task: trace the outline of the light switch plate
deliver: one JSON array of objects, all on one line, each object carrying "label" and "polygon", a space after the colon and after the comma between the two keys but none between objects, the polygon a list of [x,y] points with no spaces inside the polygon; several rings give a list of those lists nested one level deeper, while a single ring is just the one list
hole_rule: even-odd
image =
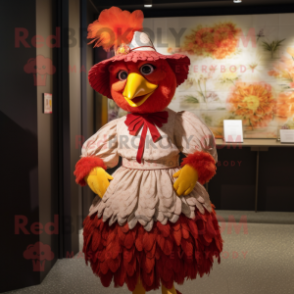
[{"label": "light switch plate", "polygon": [[52,112],[52,94],[48,93],[43,93],[43,113],[46,114],[51,114]]}]

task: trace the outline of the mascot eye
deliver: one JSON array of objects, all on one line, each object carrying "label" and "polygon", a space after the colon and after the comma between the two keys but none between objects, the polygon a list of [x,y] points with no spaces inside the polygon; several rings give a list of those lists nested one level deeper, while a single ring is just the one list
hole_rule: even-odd
[{"label": "mascot eye", "polygon": [[128,73],[126,71],[122,70],[120,72],[119,70],[117,77],[119,80],[123,80],[127,79]]},{"label": "mascot eye", "polygon": [[150,74],[154,71],[155,68],[156,67],[151,64],[143,64],[145,65],[141,66],[140,70],[141,74],[145,75],[149,75]]}]

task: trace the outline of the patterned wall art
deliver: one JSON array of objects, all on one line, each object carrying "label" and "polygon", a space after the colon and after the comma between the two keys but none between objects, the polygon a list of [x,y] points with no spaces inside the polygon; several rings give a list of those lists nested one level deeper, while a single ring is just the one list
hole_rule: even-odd
[{"label": "patterned wall art", "polygon": [[[178,87],[174,97],[169,107],[176,111],[189,110],[202,118],[218,138],[222,137],[224,119],[243,119],[244,138],[277,138],[280,128],[294,129],[294,14],[268,14],[266,15],[217,16],[193,17],[159,18],[148,18],[144,20],[144,30],[151,37],[158,52],[165,54],[182,53],[188,55],[191,61],[188,79]],[[109,101],[109,119],[126,114],[112,105],[113,101]]]}]

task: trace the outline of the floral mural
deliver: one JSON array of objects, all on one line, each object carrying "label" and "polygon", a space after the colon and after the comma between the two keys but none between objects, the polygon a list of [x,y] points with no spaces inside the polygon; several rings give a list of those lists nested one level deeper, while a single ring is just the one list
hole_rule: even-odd
[{"label": "floral mural", "polygon": [[[213,132],[215,136],[221,138],[223,134],[223,119],[243,119],[244,138],[277,138],[281,128],[287,129],[294,128],[294,14],[284,14],[221,16],[186,17],[162,18],[145,18],[144,23],[144,29],[152,38],[157,51],[163,54],[181,53],[189,56],[191,63],[187,80],[179,86],[169,107],[176,111],[188,110],[196,114],[203,119]],[[109,105],[110,117],[119,116],[124,114],[113,105]]]},{"label": "floral mural", "polygon": [[253,130],[258,127],[266,127],[269,123],[274,117],[275,113],[275,106],[276,102],[272,94],[272,89],[269,84],[261,83],[254,83],[250,84],[238,82],[233,89],[227,101],[229,105],[228,108],[234,115],[234,118],[238,119],[242,119],[244,126],[249,128],[249,130]]},{"label": "floral mural", "polygon": [[294,92],[283,92],[278,96],[277,105],[277,109],[276,113],[279,118],[286,119],[294,115]]},{"label": "floral mural", "polygon": [[183,46],[182,46],[179,51],[186,52],[189,54],[201,56],[207,56],[218,59],[223,59],[231,55],[236,52],[238,42],[240,33],[240,28],[237,28],[236,25],[231,22],[227,22],[225,23],[215,24],[210,27],[204,27],[200,25],[194,30],[191,31],[191,33],[186,35]]}]

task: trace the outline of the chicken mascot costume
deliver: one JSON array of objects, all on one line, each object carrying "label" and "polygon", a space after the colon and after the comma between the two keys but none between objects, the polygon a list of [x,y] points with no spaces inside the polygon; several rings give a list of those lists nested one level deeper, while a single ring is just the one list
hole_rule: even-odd
[{"label": "chicken mascot costume", "polygon": [[[115,56],[93,66],[89,72],[89,84],[98,92],[114,100],[118,106],[128,112],[126,116],[110,121],[83,144],[81,159],[77,162],[75,172],[76,182],[82,186],[87,184],[97,195],[84,222],[84,241],[83,252],[93,271],[100,279],[103,286],[108,287],[113,280],[115,288],[125,284],[132,293],[140,294],[161,287],[162,293],[167,294],[181,293],[174,288],[174,283],[182,284],[187,279],[193,279],[211,271],[214,256],[220,261],[220,254],[222,250],[222,239],[214,208],[203,185],[215,175],[217,155],[213,137],[207,126],[195,115],[187,111],[175,112],[167,107],[173,98],[176,88],[187,78],[190,61],[188,57],[182,54],[164,55],[157,52],[148,36],[143,31],[143,12],[138,10],[132,13],[113,7],[101,12],[99,19],[88,26],[88,36],[96,46],[103,46],[104,50],[115,49]],[[111,176],[105,171],[118,165],[119,157],[122,157],[122,165]],[[179,158],[180,151],[186,156],[180,165]]]}]

